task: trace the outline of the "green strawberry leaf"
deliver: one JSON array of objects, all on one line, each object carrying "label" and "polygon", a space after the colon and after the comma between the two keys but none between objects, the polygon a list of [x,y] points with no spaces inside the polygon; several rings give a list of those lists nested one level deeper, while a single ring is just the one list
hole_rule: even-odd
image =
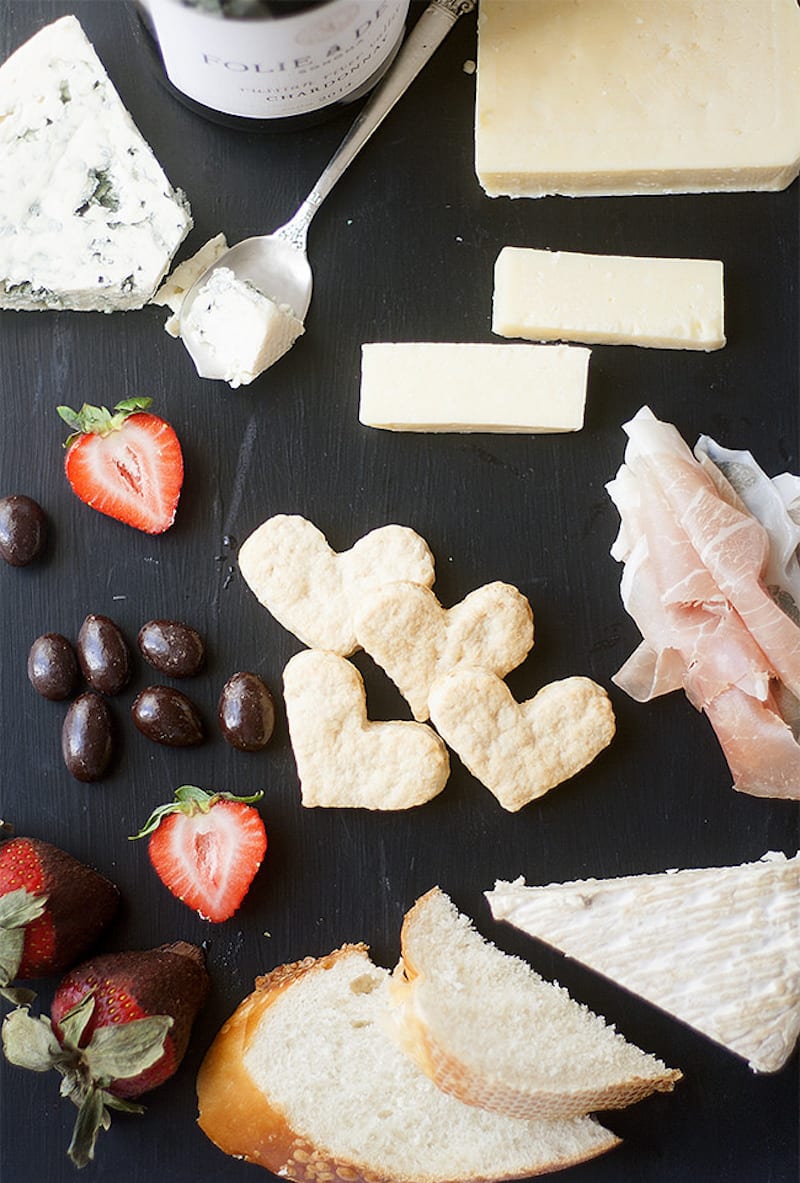
[{"label": "green strawberry leaf", "polygon": [[10,1063],[37,1072],[44,1072],[55,1066],[56,1062],[64,1059],[63,1053],[57,1039],[53,1033],[49,1019],[43,1016],[36,1018],[31,1017],[26,1007],[21,1007],[9,1013],[3,1021],[2,1032],[2,1042],[5,1055]]},{"label": "green strawberry leaf", "polygon": [[80,1105],[67,1153],[75,1166],[82,1168],[93,1160],[96,1141],[101,1126],[108,1127],[102,1092],[90,1085]]},{"label": "green strawberry leaf", "polygon": [[196,786],[190,785],[182,785],[176,789],[174,807],[178,805],[185,807],[192,811],[198,810],[205,811],[209,809],[214,795]]},{"label": "green strawberry leaf", "polygon": [[80,434],[82,430],[81,423],[78,413],[74,411],[70,408],[64,405],[59,405],[56,409],[58,414],[71,429],[72,431]]},{"label": "green strawberry leaf", "polygon": [[125,1099],[117,1097],[110,1093],[104,1091],[103,1094],[105,1104],[108,1108],[127,1113],[136,1114],[142,1114],[146,1111],[144,1106],[138,1103]]},{"label": "green strawberry leaf", "polygon": [[82,1036],[95,1008],[95,1002],[94,993],[90,991],[58,1021],[62,1036],[62,1045],[66,1048],[77,1050]]},{"label": "green strawberry leaf", "polygon": [[5,929],[22,928],[44,913],[48,897],[44,894],[36,895],[30,892],[25,888],[18,888],[0,897],[0,927]]},{"label": "green strawberry leaf", "polygon": [[172,1017],[167,1015],[155,1015],[121,1024],[98,1028],[83,1053],[85,1063],[95,1081],[107,1083],[113,1080],[134,1077],[147,1070],[161,1058],[167,1034],[173,1023]]},{"label": "green strawberry leaf", "polygon": [[148,836],[155,831],[166,816],[179,811],[179,807],[173,802],[158,807],[153,811],[145,824],[137,834],[129,836],[129,841],[137,840]]},{"label": "green strawberry leaf", "polygon": [[86,1081],[79,1071],[73,1067],[64,1069],[59,1091],[61,1097],[70,1101],[79,1107],[85,1094],[86,1088]]},{"label": "green strawberry leaf", "polygon": [[0,986],[6,987],[16,978],[23,955],[25,936],[25,928],[13,928],[9,929],[0,929]]},{"label": "green strawberry leaf", "polygon": [[10,988],[0,987],[0,996],[7,1000],[15,1006],[28,1006],[36,999],[36,993],[32,990],[19,987],[12,987]]},{"label": "green strawberry leaf", "polygon": [[0,898],[0,987],[5,987],[16,977],[22,960],[26,926],[41,915],[46,907],[47,899],[45,895],[35,895],[23,887],[7,893]]},{"label": "green strawberry leaf", "polygon": [[123,400],[115,404],[115,411],[130,414],[141,412],[149,409],[153,402],[152,398],[144,396],[135,396],[131,398]]}]

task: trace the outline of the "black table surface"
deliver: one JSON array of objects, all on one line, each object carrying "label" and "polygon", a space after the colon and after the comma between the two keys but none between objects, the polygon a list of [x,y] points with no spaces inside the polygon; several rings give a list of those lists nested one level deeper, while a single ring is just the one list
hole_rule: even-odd
[{"label": "black table surface", "polygon": [[[692,442],[705,431],[727,446],[750,448],[767,472],[798,471],[798,238],[800,186],[775,194],[532,200],[488,199],[475,178],[472,134],[475,77],[462,67],[476,55],[475,16],[464,18],[328,199],[310,233],[316,289],[303,340],[273,369],[242,391],[198,379],[186,352],[163,332],[164,311],[153,307],[122,315],[0,312],[0,493],[25,492],[46,507],[52,535],[42,562],[0,571],[2,773],[0,812],[17,830],[59,844],[113,878],[122,891],[122,909],[102,949],[146,948],[181,938],[205,945],[213,989],[179,1073],[150,1097],[144,1117],[117,1115],[83,1178],[128,1183],[235,1183],[264,1176],[219,1152],[195,1125],[194,1074],[215,1032],[262,971],[352,941],[366,941],[378,963],[395,964],[402,915],[419,895],[438,883],[490,939],[562,983],[631,1039],[685,1072],[676,1091],[603,1118],[625,1141],[614,1153],[564,1174],[577,1183],[794,1183],[798,1176],[798,1063],[761,1078],[735,1057],[622,989],[491,919],[483,894],[498,877],[535,883],[737,863],[798,847],[798,804],[738,795],[708,722],[679,694],[636,705],[609,682],[640,638],[619,599],[620,568],[608,555],[619,522],[604,487],[622,461],[625,422],[645,403]],[[436,593],[448,606],[482,583],[505,579],[529,596],[536,619],[536,647],[507,681],[520,701],[552,679],[585,673],[609,688],[618,718],[618,737],[588,769],[516,815],[506,813],[454,758],[450,784],[433,803],[401,814],[303,809],[280,696],[282,667],[302,646],[260,607],[236,571],[236,547],[262,520],[278,512],[301,513],[320,526],[338,551],[385,522],[407,523],[427,539],[437,560]],[[549,437],[399,434],[369,430],[358,423],[360,344],[366,341],[491,341],[492,268],[506,244],[607,253],[720,258],[725,264],[728,345],[710,354],[607,346],[592,350],[586,424],[581,433]],[[130,6],[120,0],[6,0],[0,15],[1,55],[65,12],[77,13],[141,130],[171,178],[190,198],[195,224],[179,258],[222,229],[233,242],[279,225],[297,207],[347,128],[350,115],[297,133],[259,135],[222,129],[187,111],[158,84]],[[157,678],[140,660],[129,688],[111,702],[119,735],[119,758],[103,783],[74,782],[60,759],[60,727],[67,707],[36,696],[24,673],[30,642],[46,630],[74,637],[87,612],[109,614],[133,643],[140,624],[156,616],[187,620],[207,638],[208,666],[188,687],[209,725],[207,742],[193,751],[161,748],[135,732],[128,713],[136,691]],[[136,394],[149,394],[182,439],[187,474],[175,526],[151,538],[91,511],[73,496],[62,474],[64,428],[54,406],[114,402]],[[205,922],[166,892],[149,866],[145,844],[126,840],[181,782],[246,794],[262,787],[268,854],[240,912],[221,926]],[[38,1076],[2,1064],[1,1183],[63,1183],[76,1173],[64,1154],[75,1110],[58,1100],[56,1075]],[[254,669],[271,685],[279,705],[275,738],[262,754],[236,753],[215,729],[216,700],[225,678],[238,669]],[[383,673],[358,654],[373,718],[409,718],[408,709]],[[45,1012],[55,982],[38,983]]]}]

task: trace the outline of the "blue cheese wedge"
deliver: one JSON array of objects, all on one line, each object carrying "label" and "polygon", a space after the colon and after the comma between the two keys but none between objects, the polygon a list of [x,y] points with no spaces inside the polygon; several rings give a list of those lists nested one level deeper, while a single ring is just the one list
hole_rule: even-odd
[{"label": "blue cheese wedge", "polygon": [[66,16],[42,29],[0,65],[0,308],[23,310],[62,309],[108,312],[142,307],[151,298],[193,222],[184,195],[172,187],[147,143],[138,131],[75,16]]}]

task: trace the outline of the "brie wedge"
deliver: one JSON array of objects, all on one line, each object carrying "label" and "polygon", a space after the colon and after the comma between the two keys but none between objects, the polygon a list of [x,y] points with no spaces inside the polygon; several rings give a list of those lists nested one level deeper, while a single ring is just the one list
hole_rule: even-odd
[{"label": "brie wedge", "polygon": [[524,881],[500,882],[486,894],[495,920],[505,920],[533,937],[548,943],[638,995],[747,1060],[756,1073],[780,1070],[795,1048],[800,1029],[800,854],[790,859],[771,852],[755,863],[720,868],[692,869],[604,880],[591,879],[538,887],[525,885]]}]

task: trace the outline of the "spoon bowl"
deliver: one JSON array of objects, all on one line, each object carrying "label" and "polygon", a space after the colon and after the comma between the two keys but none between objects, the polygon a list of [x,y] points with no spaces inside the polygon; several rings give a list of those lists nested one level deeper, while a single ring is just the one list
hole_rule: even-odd
[{"label": "spoon bowl", "polygon": [[[212,272],[222,267],[232,270],[239,279],[253,285],[280,306],[287,305],[299,320],[304,320],[311,300],[313,276],[311,266],[303,249],[288,240],[277,231],[270,235],[253,237],[240,241],[222,254],[200,279],[205,283]],[[188,312],[199,288],[196,282],[187,295],[183,308]]]},{"label": "spoon bowl", "polygon": [[226,268],[232,271],[237,279],[250,284],[280,307],[288,307],[299,321],[304,321],[312,295],[313,273],[302,242],[296,242],[284,226],[270,235],[252,237],[241,241],[228,249],[198,278],[185,295],[180,310],[180,334],[200,376],[208,378],[225,378],[225,369],[217,350],[201,335],[192,331],[190,325],[191,309],[201,289],[217,269]]}]

